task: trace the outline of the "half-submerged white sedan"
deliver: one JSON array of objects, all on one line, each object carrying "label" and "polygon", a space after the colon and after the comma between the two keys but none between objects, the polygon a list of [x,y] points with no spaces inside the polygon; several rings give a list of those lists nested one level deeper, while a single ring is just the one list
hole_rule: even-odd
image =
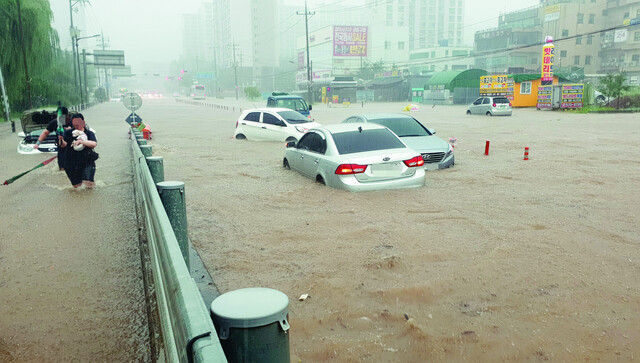
[{"label": "half-submerged white sedan", "polygon": [[349,123],[323,126],[311,129],[297,142],[288,142],[282,165],[286,168],[295,170],[316,181],[331,187],[353,191],[363,191],[424,186],[425,180],[424,160],[419,153],[407,147],[395,134],[385,127],[374,123]]}]

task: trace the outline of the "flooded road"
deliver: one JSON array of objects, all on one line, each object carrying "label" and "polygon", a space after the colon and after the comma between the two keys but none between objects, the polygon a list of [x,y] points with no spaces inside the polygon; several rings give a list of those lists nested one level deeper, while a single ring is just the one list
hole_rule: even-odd
[{"label": "flooded road", "polygon": [[[512,117],[465,116],[463,106],[427,106],[412,114],[444,139],[458,137],[455,167],[427,173],[424,188],[361,193],[351,193],[328,188],[281,167],[285,143],[255,142],[231,138],[240,109],[223,110],[163,100],[145,100],[139,114],[153,129],[153,154],[164,157],[165,179],[185,181],[189,234],[221,293],[246,287],[270,287],[284,292],[290,298],[291,348],[292,361],[381,362],[535,360],[630,360],[639,356],[640,290],[640,227],[636,224],[640,208],[640,135],[635,114],[585,115],[515,110]],[[46,283],[52,263],[46,259],[55,252],[83,245],[76,240],[57,247],[31,241],[38,228],[26,236],[19,228],[26,215],[44,221],[61,202],[73,217],[82,213],[71,206],[91,204],[99,219],[114,218],[106,203],[94,200],[102,193],[127,207],[117,220],[127,226],[134,206],[124,203],[126,185],[115,186],[125,165],[103,153],[110,147],[118,154],[124,142],[117,131],[110,146],[101,145],[97,179],[104,182],[92,195],[59,190],[38,179],[44,176],[60,179],[51,168],[42,168],[11,185],[22,194],[19,201],[2,189],[2,217],[11,213],[1,241],[31,240],[29,245],[2,242],[1,306],[10,301],[14,315],[29,315],[29,304],[13,307],[27,297],[13,293],[31,282],[19,270],[30,270],[15,261],[47,261],[30,265]],[[400,112],[404,103],[327,108],[318,104],[312,112],[317,122],[331,124],[359,112]],[[2,312],[0,324],[12,321],[11,333],[0,333],[1,343],[12,348],[29,341],[30,332],[20,333],[26,324],[6,317]],[[127,116],[121,104],[110,104],[95,109],[116,121]],[[15,155],[15,145],[2,140],[3,154],[15,161],[25,157]],[[123,247],[115,254],[122,258],[118,265],[133,263],[133,252]],[[0,164],[10,177],[26,169],[3,160]],[[30,204],[46,195],[53,203],[47,212]],[[64,277],[81,290],[84,282],[69,271]],[[69,292],[44,299],[50,303],[75,297]],[[143,343],[130,336],[128,347],[142,350]],[[92,328],[119,322],[100,318]],[[121,127],[118,121],[113,126],[97,124],[99,143],[101,128]],[[524,146],[530,148],[530,161],[523,161]],[[136,318],[136,304],[123,303]],[[127,301],[135,301],[111,288],[110,292]],[[490,156],[484,156],[485,141],[491,141]],[[100,243],[99,252],[114,243]],[[304,301],[297,300],[305,292],[311,297]],[[33,309],[51,308],[42,302]],[[32,293],[29,302],[43,298]],[[40,321],[49,316],[40,311]],[[54,334],[52,328],[39,334]]]},{"label": "flooded road", "polygon": [[[108,110],[113,105],[102,105],[84,112],[88,124],[97,130],[99,159],[96,174],[97,188],[93,190],[73,190],[64,172],[60,172],[55,161],[26,175],[7,186],[0,186],[0,213],[2,224],[0,232],[0,361],[38,362],[87,361],[151,361],[151,353],[146,305],[142,277],[135,208],[133,201],[131,158],[124,122],[115,122],[125,108]],[[0,177],[3,181],[35,166],[53,155],[19,155],[16,151],[18,140],[7,124],[0,124]]]},{"label": "flooded road", "polygon": [[[186,182],[189,233],[222,293],[240,288],[258,286],[279,289],[290,297],[292,361],[384,362],[534,360],[629,360],[639,356],[640,290],[640,228],[636,222],[640,209],[640,132],[635,114],[587,115],[516,110],[513,117],[465,116],[463,107],[427,106],[412,114],[446,140],[457,136],[456,165],[451,169],[427,173],[425,187],[418,189],[353,193],[327,188],[281,167],[284,144],[231,139],[239,112],[157,101],[157,108],[148,103],[149,121],[154,127],[154,153],[164,156],[166,179]],[[312,113],[319,123],[335,123],[359,111],[400,111],[405,104],[376,104],[329,109],[317,104]],[[530,147],[530,160],[523,161],[524,147]],[[484,155],[485,141],[491,141],[489,157]],[[298,302],[301,293],[312,297]]]}]

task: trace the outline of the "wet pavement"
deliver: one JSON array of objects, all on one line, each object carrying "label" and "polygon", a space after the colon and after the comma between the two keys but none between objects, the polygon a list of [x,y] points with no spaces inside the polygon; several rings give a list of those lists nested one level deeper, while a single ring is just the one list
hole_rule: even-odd
[{"label": "wet pavement", "polygon": [[[29,173],[7,186],[0,186],[0,294],[0,361],[152,361],[147,307],[142,272],[132,180],[131,155],[126,124],[122,121],[128,112],[122,105],[102,104],[83,112],[88,124],[96,130],[100,158],[97,162],[96,190],[74,190],[64,173],[58,170],[57,161]],[[16,149],[19,139],[10,129],[10,124],[4,122],[0,127],[0,183],[31,168],[54,155],[18,155]]]}]

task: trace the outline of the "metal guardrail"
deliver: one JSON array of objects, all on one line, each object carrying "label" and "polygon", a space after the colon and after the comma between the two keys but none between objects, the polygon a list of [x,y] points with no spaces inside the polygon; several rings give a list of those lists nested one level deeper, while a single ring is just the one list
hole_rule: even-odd
[{"label": "metal guardrail", "polygon": [[134,188],[142,206],[149,248],[149,257],[153,275],[164,346],[165,359],[169,362],[227,362],[213,323],[195,282],[190,275],[177,241],[143,154],[134,136],[132,143],[134,163]]}]

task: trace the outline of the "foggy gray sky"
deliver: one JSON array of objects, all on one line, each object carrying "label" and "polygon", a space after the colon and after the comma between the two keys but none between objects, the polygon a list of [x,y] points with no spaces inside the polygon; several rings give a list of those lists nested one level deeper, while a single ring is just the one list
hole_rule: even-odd
[{"label": "foggy gray sky", "polygon": [[[74,14],[74,24],[82,30],[81,36],[90,36],[104,31],[105,38],[109,38],[110,49],[125,51],[126,63],[132,66],[134,72],[144,71],[143,66],[148,62],[159,62],[166,63],[178,59],[182,51],[181,14],[196,12],[203,0],[153,0],[91,0],[90,5],[76,5],[80,12]],[[464,43],[473,45],[473,35],[477,30],[496,27],[499,13],[536,5],[539,0],[466,0]],[[55,19],[54,26],[59,32],[62,48],[70,49],[69,22],[69,2],[65,0],[50,0]],[[95,39],[79,40],[79,48],[93,49],[97,46]],[[309,0],[309,10],[312,11],[315,4],[329,3],[333,0]],[[304,9],[304,0],[290,0],[286,2],[291,5],[300,4],[300,10]],[[362,1],[347,1],[342,0],[335,3],[353,5]]]}]

